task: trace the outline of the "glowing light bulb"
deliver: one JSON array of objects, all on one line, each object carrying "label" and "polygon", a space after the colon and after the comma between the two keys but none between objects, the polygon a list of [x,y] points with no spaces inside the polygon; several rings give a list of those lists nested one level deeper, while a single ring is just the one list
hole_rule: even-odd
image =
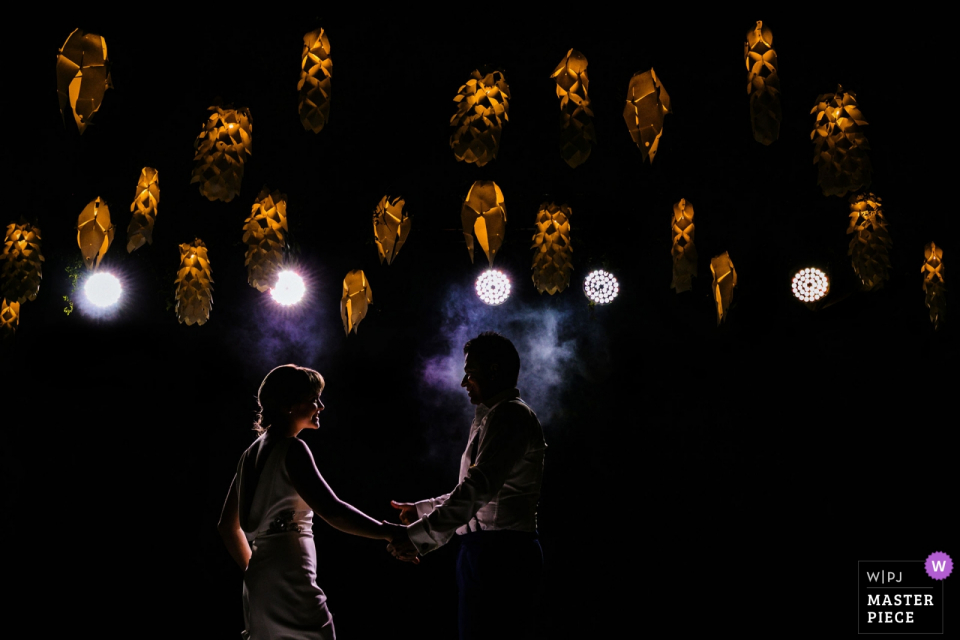
[{"label": "glowing light bulb", "polygon": [[794,277],[792,283],[792,290],[795,297],[804,302],[814,302],[823,298],[829,291],[829,280],[826,274],[821,270],[814,268],[806,268],[799,271]]},{"label": "glowing light bulb", "polygon": [[590,273],[586,278],[583,286],[586,297],[593,302],[597,304],[607,304],[613,301],[617,296],[619,292],[619,285],[617,279],[611,274],[602,270],[597,270]]},{"label": "glowing light bulb", "polygon": [[501,272],[497,270],[487,270],[477,279],[476,286],[477,295],[483,302],[489,305],[498,305],[503,303],[510,295],[511,285],[509,279]]},{"label": "glowing light bulb", "polygon": [[278,276],[276,286],[269,290],[271,295],[276,302],[284,306],[289,306],[300,302],[304,295],[306,290],[305,284],[303,280],[297,273],[290,271],[282,271]]},{"label": "glowing light bulb", "polygon": [[84,287],[84,292],[88,300],[94,305],[101,308],[109,307],[116,303],[119,299],[122,290],[120,282],[114,275],[107,273],[95,273],[86,280]]}]

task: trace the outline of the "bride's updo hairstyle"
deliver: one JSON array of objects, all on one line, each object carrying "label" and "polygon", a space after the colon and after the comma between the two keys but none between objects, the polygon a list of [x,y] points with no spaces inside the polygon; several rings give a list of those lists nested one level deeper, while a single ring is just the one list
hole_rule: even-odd
[{"label": "bride's updo hairstyle", "polygon": [[276,367],[268,373],[259,387],[258,396],[259,409],[254,420],[254,430],[261,436],[273,424],[278,423],[291,407],[311,396],[320,394],[325,384],[323,377],[316,371],[308,368],[289,364]]}]

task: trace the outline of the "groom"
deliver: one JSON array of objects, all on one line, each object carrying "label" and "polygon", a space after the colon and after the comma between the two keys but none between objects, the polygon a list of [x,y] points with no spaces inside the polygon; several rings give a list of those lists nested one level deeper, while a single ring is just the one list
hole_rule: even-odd
[{"label": "groom", "polygon": [[395,540],[387,549],[400,560],[412,560],[447,543],[456,532],[461,542],[457,564],[459,595],[459,639],[528,638],[534,633],[543,561],[536,528],[536,513],[543,473],[545,445],[541,426],[533,410],[522,401],[516,387],[520,366],[519,354],[509,339],[495,332],[485,332],[464,344],[465,374],[461,382],[476,410],[460,466],[459,483],[449,494],[413,503],[390,502],[400,513],[400,520],[407,526],[408,540]]}]

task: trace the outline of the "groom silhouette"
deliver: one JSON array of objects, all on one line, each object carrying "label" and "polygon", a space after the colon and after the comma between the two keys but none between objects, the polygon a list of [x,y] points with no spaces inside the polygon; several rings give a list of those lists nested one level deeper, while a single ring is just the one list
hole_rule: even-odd
[{"label": "groom silhouette", "polygon": [[398,559],[411,561],[438,548],[457,535],[461,542],[457,563],[459,639],[530,638],[535,632],[543,560],[536,527],[536,512],[542,482],[545,447],[541,425],[532,409],[522,401],[516,387],[520,368],[519,354],[510,340],[496,332],[485,332],[464,344],[465,374],[461,382],[476,410],[460,465],[459,482],[451,492],[438,497],[411,503],[391,501],[408,533],[408,540],[395,539],[387,548]]}]

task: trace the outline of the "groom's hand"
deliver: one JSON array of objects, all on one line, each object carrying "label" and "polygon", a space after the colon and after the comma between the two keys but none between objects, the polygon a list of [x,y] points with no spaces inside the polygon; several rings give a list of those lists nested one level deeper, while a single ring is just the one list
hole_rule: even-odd
[{"label": "groom's hand", "polygon": [[390,504],[394,508],[400,511],[399,518],[402,523],[408,525],[418,520],[417,510],[414,503],[398,502],[391,500]]}]

